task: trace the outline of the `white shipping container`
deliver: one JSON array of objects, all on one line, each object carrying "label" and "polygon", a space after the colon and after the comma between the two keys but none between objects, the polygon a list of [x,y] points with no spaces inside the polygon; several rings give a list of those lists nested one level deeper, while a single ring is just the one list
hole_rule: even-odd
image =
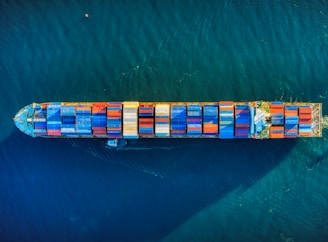
[{"label": "white shipping container", "polygon": [[138,136],[138,109],[139,103],[135,102],[124,102],[123,105],[123,136]]},{"label": "white shipping container", "polygon": [[156,125],[155,127],[155,131],[156,135],[158,133],[165,133],[169,134],[170,132],[169,125]]},{"label": "white shipping container", "polygon": [[170,111],[170,105],[168,104],[157,104],[155,108],[155,115],[162,116],[164,116],[169,115]]},{"label": "white shipping container", "polygon": [[36,122],[46,122],[46,119],[44,118],[34,118],[33,121]]},{"label": "white shipping container", "polygon": [[64,132],[70,132],[71,133],[75,132],[75,128],[61,128],[61,132],[62,132],[66,133]]}]

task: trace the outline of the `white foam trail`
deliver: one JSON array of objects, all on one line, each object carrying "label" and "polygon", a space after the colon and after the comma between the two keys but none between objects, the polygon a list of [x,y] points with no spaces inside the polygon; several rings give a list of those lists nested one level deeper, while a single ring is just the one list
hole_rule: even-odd
[{"label": "white foam trail", "polygon": [[322,119],[322,128],[327,129],[328,127],[328,116],[323,116]]},{"label": "white foam trail", "polygon": [[[157,177],[170,181],[169,177],[164,174],[166,173],[152,170],[139,164],[136,162],[129,160],[125,161],[124,163],[121,159],[117,159],[113,152],[108,152],[101,154],[99,154],[99,153],[94,146],[86,146],[81,140],[65,139],[61,139],[65,142],[69,143],[72,147],[80,149],[90,154],[99,159],[108,163],[112,163],[121,165],[129,168],[135,170],[151,175]],[[149,148],[143,147],[137,148],[129,147],[125,148],[125,147],[120,149],[125,150],[141,150],[162,149],[173,149],[173,147],[159,147]],[[107,147],[106,147],[104,143],[102,148],[112,149]]]}]

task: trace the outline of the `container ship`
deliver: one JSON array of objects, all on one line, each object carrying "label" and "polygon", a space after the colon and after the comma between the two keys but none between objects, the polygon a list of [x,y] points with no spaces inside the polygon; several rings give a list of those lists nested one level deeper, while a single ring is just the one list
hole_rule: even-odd
[{"label": "container ship", "polygon": [[127,101],[125,102],[61,102],[33,103],[23,108],[16,114],[14,121],[19,130],[28,135],[34,137],[75,138],[106,138],[110,140],[148,138],[207,138],[230,139],[243,139],[247,138],[260,139],[294,138],[301,137],[322,137],[322,103],[288,102],[269,102],[265,101],[243,102],[232,102],[228,101],[214,102],[137,102]]}]

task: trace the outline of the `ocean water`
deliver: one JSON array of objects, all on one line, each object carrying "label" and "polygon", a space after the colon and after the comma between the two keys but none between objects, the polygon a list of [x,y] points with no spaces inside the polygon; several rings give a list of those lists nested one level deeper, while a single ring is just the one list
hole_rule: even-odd
[{"label": "ocean water", "polygon": [[[328,72],[328,1],[289,0],[265,1],[256,0],[244,1],[231,0],[215,1],[128,0],[96,1],[77,0],[19,1],[8,0],[0,2],[0,192],[0,241],[328,241],[328,160],[327,129],[323,133],[323,138],[313,139],[248,141],[232,140],[133,140],[125,150],[106,149],[104,140],[31,139],[14,128],[12,118],[20,108],[32,102],[59,101],[169,101],[270,100],[323,102],[323,114],[328,114]],[[84,18],[84,13],[89,13],[89,18]]]}]

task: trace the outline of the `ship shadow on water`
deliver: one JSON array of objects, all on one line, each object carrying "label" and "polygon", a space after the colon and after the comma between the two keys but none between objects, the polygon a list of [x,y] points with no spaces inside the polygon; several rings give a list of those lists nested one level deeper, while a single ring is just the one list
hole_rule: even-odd
[{"label": "ship shadow on water", "polygon": [[[247,189],[276,167],[289,153],[297,141],[292,139],[278,140],[226,140],[204,139],[146,139],[129,141],[128,148],[121,150],[110,150],[105,147],[106,140],[97,140],[31,139],[17,131],[0,144],[5,164],[3,172],[12,177],[10,181],[4,180],[0,188],[4,191],[11,189],[14,193],[16,207],[11,212],[4,228],[8,238],[17,238],[11,225],[19,226],[19,221],[33,219],[37,225],[50,218],[51,222],[43,224],[42,231],[34,231],[39,239],[54,238],[61,239],[64,233],[68,239],[77,239],[81,241],[93,240],[138,241],[154,241],[163,238],[201,210],[217,202],[236,189]],[[25,211],[26,200],[31,202],[33,208]],[[1,206],[5,208],[12,202],[8,197]],[[18,171],[25,180],[23,184],[19,182],[20,178],[15,175]],[[20,152],[13,152],[14,147],[20,147]],[[27,234],[27,238],[35,238]]]}]

